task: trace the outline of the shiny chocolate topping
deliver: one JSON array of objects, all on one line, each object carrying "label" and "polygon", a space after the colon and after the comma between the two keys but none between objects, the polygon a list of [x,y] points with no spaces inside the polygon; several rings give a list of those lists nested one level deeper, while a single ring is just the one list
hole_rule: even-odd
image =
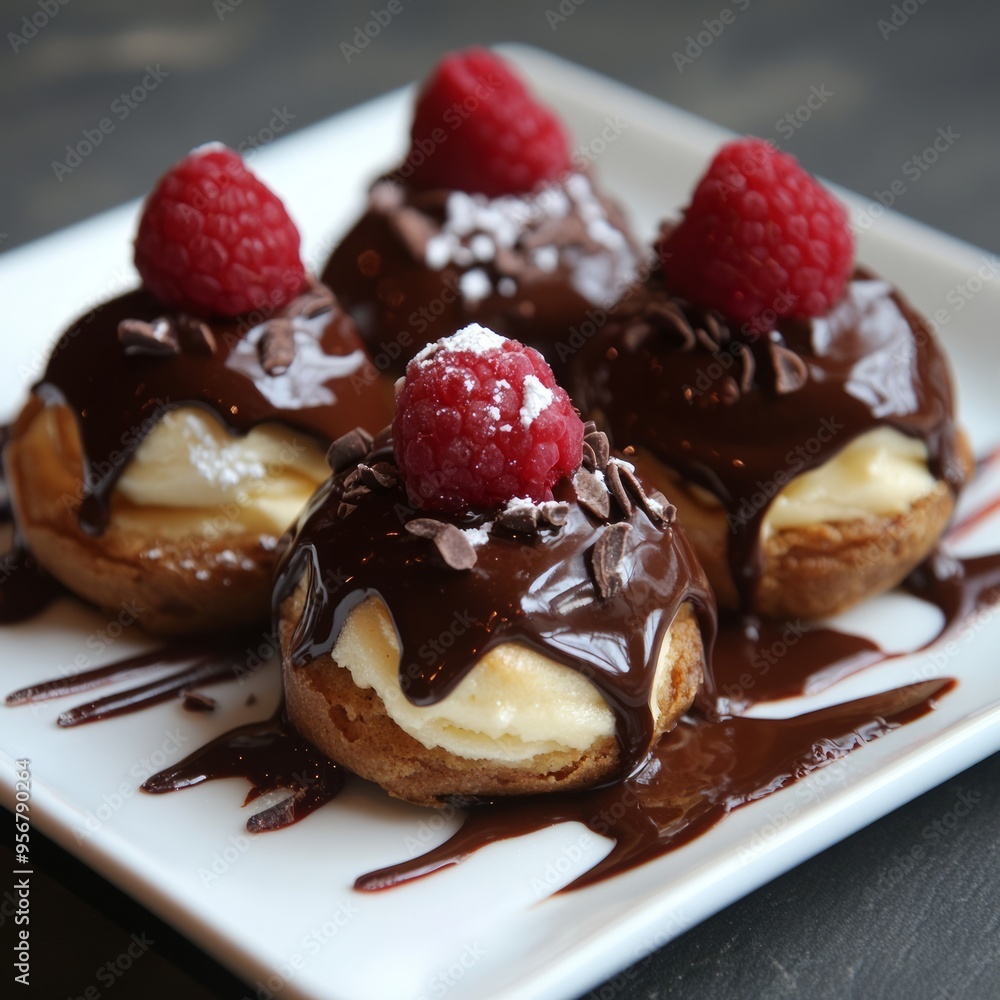
[{"label": "shiny chocolate topping", "polygon": [[[690,601],[699,617],[705,651],[711,650],[715,626],[714,598],[685,536],[673,525],[674,509],[659,495],[646,495],[626,464],[608,454],[605,436],[591,431],[585,440],[586,465],[554,489],[554,501],[537,506],[537,517],[526,514],[526,501],[515,501],[506,511],[450,517],[428,514],[410,505],[392,458],[391,442],[384,436],[358,464],[362,440],[352,450],[335,443],[330,460],[336,472],[302,514],[292,543],[279,566],[275,594],[276,614],[302,581],[306,603],[289,645],[292,664],[300,666],[332,651],[350,612],[368,596],[379,595],[392,617],[401,647],[399,681],[410,702],[421,706],[442,701],[491,647],[517,641],[583,674],[601,691],[616,717],[622,772],[629,773],[647,754],[655,730],[649,700],[662,641],[681,605]],[[428,639],[448,634],[455,641],[428,658]]]},{"label": "shiny chocolate topping", "polygon": [[475,322],[541,350],[559,375],[557,343],[583,322],[600,322],[633,280],[641,254],[618,207],[595,190],[587,174],[577,173],[534,194],[496,198],[449,191],[412,191],[391,177],[376,182],[370,194],[369,208],[332,254],[322,277],[352,314],[377,364],[401,373],[408,360],[426,344]]},{"label": "shiny chocolate topping", "polygon": [[965,475],[957,450],[951,383],[948,365],[927,324],[888,283],[860,269],[848,284],[843,300],[826,316],[808,321],[783,318],[764,336],[733,328],[719,313],[693,306],[667,290],[660,272],[626,298],[604,329],[579,352],[572,381],[574,402],[607,428],[616,446],[643,448],[685,480],[710,492],[723,504],[729,526],[728,562],[744,611],[754,610],[754,593],[761,569],[760,528],[773,496],[795,476],[824,463],[860,435],[886,425],[927,444],[931,472],[957,492]]},{"label": "shiny chocolate topping", "polygon": [[72,325],[54,348],[44,375],[33,390],[48,404],[66,404],[74,413],[79,427],[83,453],[83,486],[79,517],[83,530],[96,535],[106,527],[110,492],[144,438],[165,412],[184,405],[206,409],[234,432],[242,434],[263,423],[278,422],[328,443],[354,425],[381,427],[392,411],[381,387],[360,376],[368,360],[353,324],[327,289],[316,283],[289,305],[271,315],[206,320],[167,310],[145,290],[136,290],[108,302]]}]

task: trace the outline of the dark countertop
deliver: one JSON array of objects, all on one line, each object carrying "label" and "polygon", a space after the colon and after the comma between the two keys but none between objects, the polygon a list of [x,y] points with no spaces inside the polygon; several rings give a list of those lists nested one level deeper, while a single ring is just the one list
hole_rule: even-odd
[{"label": "dark countertop", "polygon": [[[265,4],[260,0],[177,0],[157,13],[115,0],[10,0],[0,14],[0,167],[4,181],[0,212],[0,249],[5,250],[146,192],[166,166],[189,148],[212,137],[235,145],[259,133],[277,108],[287,109],[293,131],[423,75],[440,52],[474,42],[519,41],[548,49],[741,132],[773,136],[809,168],[870,198],[886,189],[944,128],[961,137],[897,199],[897,209],[992,252],[1000,251],[995,188],[1000,146],[994,103],[1000,86],[1000,7],[983,3],[906,0],[828,4],[734,0],[713,4],[643,0],[547,0],[543,3],[404,0],[403,12],[359,55],[347,62],[340,47],[381,0],[336,4]],[[602,999],[840,997],[983,998],[1000,997],[1000,754],[963,773],[708,920],[591,994]],[[254,994],[197,949],[36,832],[31,845],[42,878],[31,909],[40,949],[34,995],[138,997],[237,998]],[[94,153],[60,179],[52,165],[157,65],[168,73],[105,137]],[[98,970],[131,947],[145,955],[143,934],[152,943],[146,958],[118,977]],[[698,54],[698,33],[711,30],[725,7],[732,21]],[[796,110],[816,91],[830,95],[795,127]],[[23,28],[24,17],[41,25],[31,38]]]}]

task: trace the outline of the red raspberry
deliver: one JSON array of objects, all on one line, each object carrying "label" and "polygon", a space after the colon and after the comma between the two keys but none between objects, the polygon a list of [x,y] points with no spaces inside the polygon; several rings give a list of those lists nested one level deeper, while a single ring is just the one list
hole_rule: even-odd
[{"label": "red raspberry", "polygon": [[826,314],[842,295],[852,267],[853,243],[845,207],[797,164],[793,157],[754,137],[729,143],[722,148],[699,183],[681,222],[660,246],[669,286],[690,300],[718,310],[757,333],[767,332],[776,316],[811,317]]},{"label": "red raspberry", "polygon": [[412,501],[423,508],[454,512],[497,507],[515,498],[528,498],[537,503],[550,499],[553,485],[581,465],[583,424],[564,390],[557,385],[550,367],[538,352],[473,323],[457,333],[428,346],[409,363],[397,403],[393,432],[395,454]]},{"label": "red raspberry", "polygon": [[529,192],[571,169],[569,142],[563,123],[551,110],[539,104],[506,63],[487,49],[474,48],[445,57],[438,65],[417,98],[411,133],[411,148],[401,172],[416,189],[445,189],[484,194],[489,198]]},{"label": "red raspberry", "polygon": [[299,255],[300,236],[280,200],[246,168],[238,154],[215,142],[196,149],[166,172],[146,200],[135,243],[135,264],[147,288],[167,306],[201,315],[235,316],[255,310],[275,311],[290,302],[305,286],[305,271]]}]

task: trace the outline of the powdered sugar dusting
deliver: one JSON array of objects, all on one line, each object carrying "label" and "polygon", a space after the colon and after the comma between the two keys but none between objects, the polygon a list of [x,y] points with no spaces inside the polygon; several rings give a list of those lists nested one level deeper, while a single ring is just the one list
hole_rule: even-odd
[{"label": "powdered sugar dusting", "polygon": [[522,425],[526,428],[530,427],[534,421],[553,401],[554,397],[552,391],[548,388],[534,375],[527,375],[523,384],[523,400],[519,413]]},{"label": "powdered sugar dusting", "polygon": [[506,339],[488,328],[476,323],[471,323],[454,334],[427,345],[415,356],[412,363],[424,365],[440,353],[470,353],[476,355],[483,355],[495,350],[501,349]]},{"label": "powdered sugar dusting", "polygon": [[493,526],[493,522],[489,521],[477,527],[460,529],[466,538],[473,547],[477,548],[487,543],[490,539],[490,532]]}]

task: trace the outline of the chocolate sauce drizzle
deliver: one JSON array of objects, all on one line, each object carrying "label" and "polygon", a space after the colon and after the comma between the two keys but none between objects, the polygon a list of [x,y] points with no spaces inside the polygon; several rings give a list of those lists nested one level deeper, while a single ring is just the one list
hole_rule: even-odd
[{"label": "chocolate sauce drizzle", "polygon": [[785,720],[730,718],[712,722],[702,717],[686,718],[660,742],[644,768],[623,782],[589,791],[470,802],[465,823],[448,841],[417,858],[358,877],[354,888],[367,891],[386,889],[458,863],[488,843],[526,834],[557,823],[575,821],[615,842],[608,856],[561,891],[578,889],[629,870],[692,841],[737,808],[772,794],[865,744],[925,715],[956,682],[946,679],[917,684]]},{"label": "chocolate sauce drizzle", "polygon": [[[700,621],[705,649],[710,650],[715,630],[714,597],[685,537],[666,524],[667,505],[640,492],[651,517],[624,492],[613,508],[610,497],[603,518],[582,504],[575,484],[565,480],[553,490],[565,522],[523,534],[495,527],[461,570],[449,565],[424,528],[411,530],[415,521],[432,520],[411,506],[403,486],[391,477],[350,504],[344,489],[356,474],[354,470],[334,476],[309,504],[279,567],[274,591],[276,612],[302,582],[305,606],[290,643],[290,662],[299,667],[331,652],[351,611],[369,596],[380,596],[393,620],[401,649],[399,683],[412,704],[425,705],[442,701],[490,649],[507,642],[519,642],[586,676],[599,689],[615,715],[621,771],[626,774],[642,761],[652,741],[655,722],[648,704],[661,644],[681,605],[690,601]],[[452,518],[434,515],[443,532],[490,528],[489,515],[471,514]],[[429,661],[419,655],[429,636],[450,635],[454,641]],[[363,463],[368,467],[391,459],[390,444],[382,439]],[[462,630],[453,628],[457,611],[467,626]]]},{"label": "chocolate sauce drizzle", "polygon": [[252,784],[243,804],[247,805],[261,795],[281,789],[289,789],[290,795],[276,804],[251,816],[246,823],[247,832],[260,833],[283,828],[302,819],[338,795],[342,789],[348,772],[328,759],[297,733],[289,723],[282,704],[270,719],[244,725],[224,733],[177,764],[150,777],[141,786],[143,791],[160,794],[227,777],[244,777]]},{"label": "chocolate sauce drizzle", "polygon": [[827,316],[809,321],[783,319],[765,335],[733,329],[721,315],[692,305],[669,293],[659,272],[629,298],[577,359],[574,401],[605,426],[617,447],[642,447],[684,479],[712,493],[725,508],[729,527],[728,562],[743,611],[754,612],[756,585],[762,569],[760,529],[773,496],[796,475],[821,465],[861,434],[884,425],[927,443],[931,473],[958,492],[965,475],[957,449],[950,377],[947,364],[927,324],[890,285],[859,268],[849,284],[843,299]]},{"label": "chocolate sauce drizzle", "polygon": [[143,675],[154,669],[185,664],[184,669],[141,685],[69,709],[58,717],[57,722],[61,727],[71,727],[137,711],[174,698],[188,699],[197,687],[240,679],[247,672],[236,651],[244,647],[244,638],[229,636],[221,639],[191,639],[148,653],[127,657],[98,668],[45,681],[7,694],[5,704],[13,706],[53,699],[90,690]]},{"label": "chocolate sauce drizzle", "polygon": [[278,422],[327,443],[356,425],[380,428],[392,413],[380,387],[358,377],[369,362],[351,320],[324,286],[317,284],[274,314],[207,320],[167,311],[152,295],[141,289],[112,300],[72,325],[56,346],[35,392],[46,404],[64,404],[73,411],[80,431],[84,466],[79,522],[86,532],[98,535],[107,524],[109,495],[135,451],[158,420],[171,409],[190,404],[208,411],[234,432],[242,434],[263,423]]}]

